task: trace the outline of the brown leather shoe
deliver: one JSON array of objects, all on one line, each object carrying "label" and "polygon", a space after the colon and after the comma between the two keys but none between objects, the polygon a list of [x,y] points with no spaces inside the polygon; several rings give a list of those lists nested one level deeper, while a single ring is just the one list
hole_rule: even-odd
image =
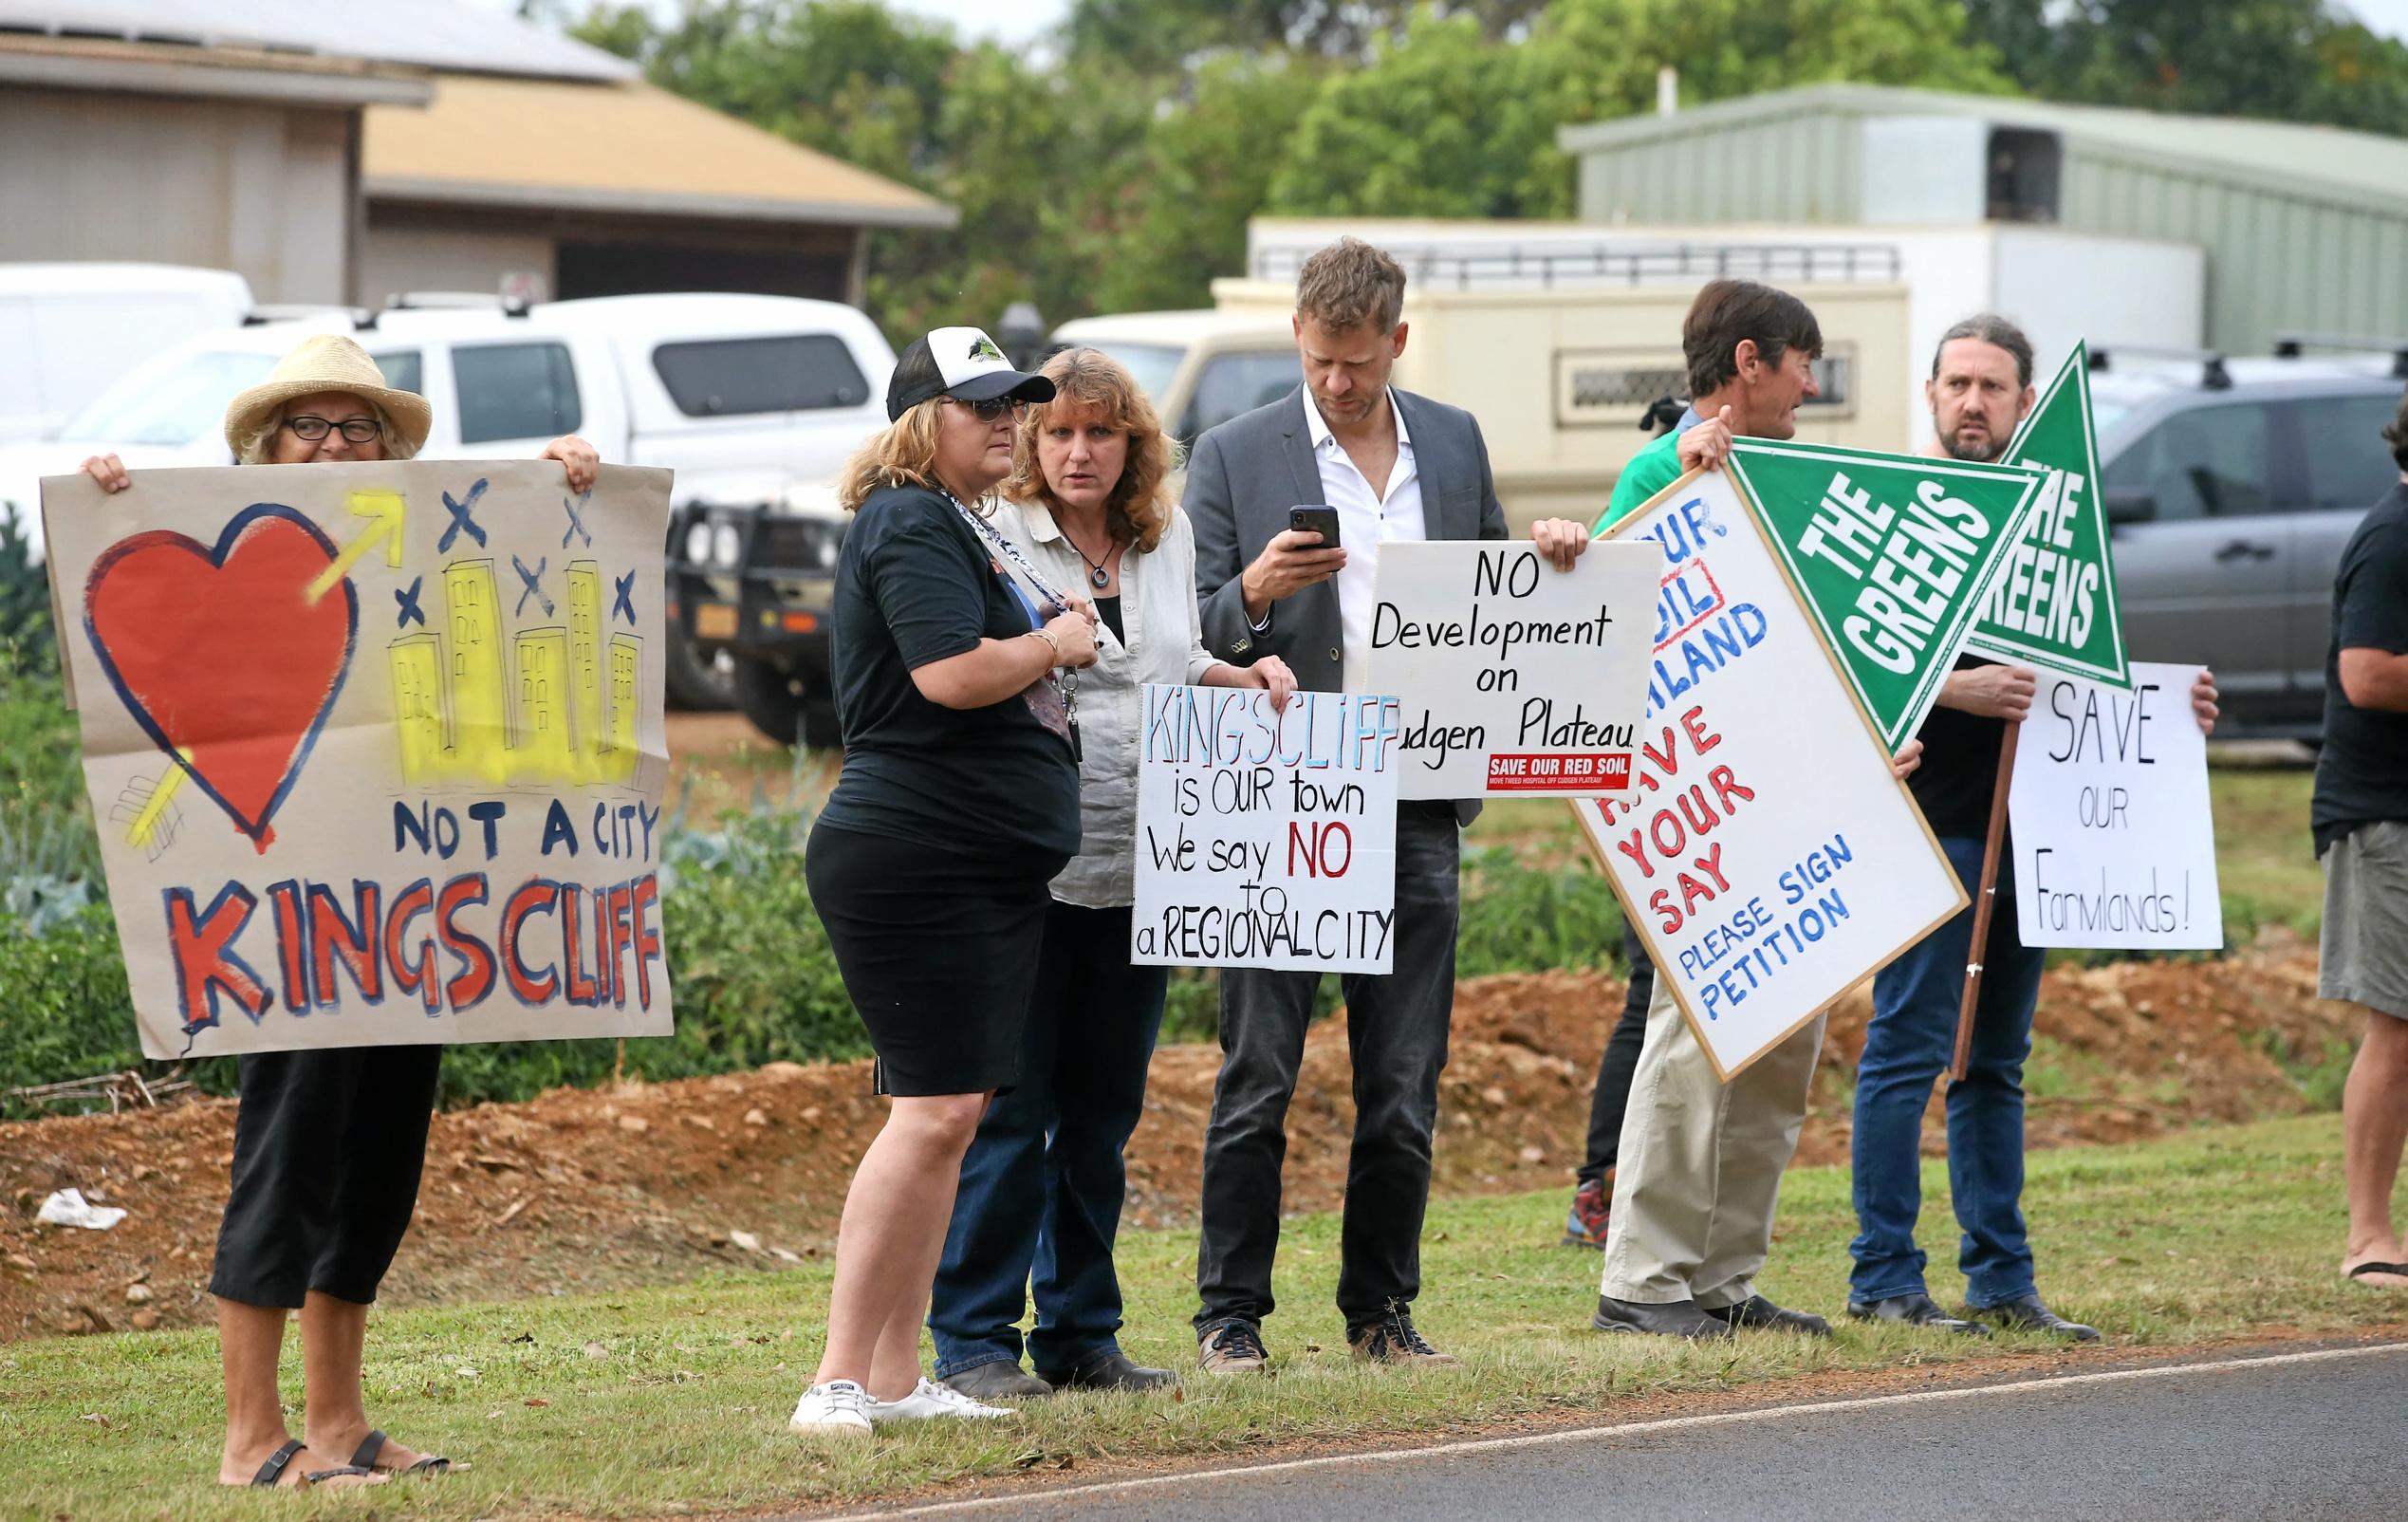
[{"label": "brown leather shoe", "polygon": [[1438,1366],[1458,1364],[1459,1359],[1436,1350],[1417,1330],[1408,1311],[1401,1306],[1391,1309],[1374,1323],[1348,1330],[1348,1344],[1355,1360],[1383,1364]]},{"label": "brown leather shoe", "polygon": [[1218,1375],[1262,1374],[1267,1372],[1268,1356],[1257,1327],[1252,1322],[1234,1320],[1207,1328],[1199,1337],[1199,1364],[1204,1372]]}]

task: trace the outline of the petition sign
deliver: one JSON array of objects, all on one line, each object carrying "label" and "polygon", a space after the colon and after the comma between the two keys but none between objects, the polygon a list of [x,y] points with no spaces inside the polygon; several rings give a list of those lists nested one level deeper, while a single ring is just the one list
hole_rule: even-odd
[{"label": "petition sign", "polygon": [[1644,709],[1658,554],[1649,544],[1592,543],[1569,571],[1557,570],[1528,543],[1400,542],[1382,547],[1371,636],[1368,685],[1400,699],[1398,795],[1410,800],[1535,794],[1601,795],[1630,786],[1633,735]]},{"label": "petition sign", "polygon": [[1660,552],[1650,698],[1629,791],[1571,805],[1623,905],[1717,1074],[1727,1080],[1810,1020],[1835,998],[1962,908],[1966,897],[1767,541],[1724,472],[1703,472],[1676,484],[1608,532]]},{"label": "petition sign", "polygon": [[2219,949],[2224,942],[2205,741],[2190,707],[2189,691],[2200,669],[2195,666],[2143,663],[2130,667],[2131,690],[2045,672],[2017,747],[2010,799],[2020,938],[2026,946],[2176,950]]},{"label": "petition sign", "polygon": [[1280,713],[1259,690],[1148,684],[1143,691],[1132,956],[1134,963],[1385,973],[1392,967],[1398,719],[1393,696],[1299,692]]}]

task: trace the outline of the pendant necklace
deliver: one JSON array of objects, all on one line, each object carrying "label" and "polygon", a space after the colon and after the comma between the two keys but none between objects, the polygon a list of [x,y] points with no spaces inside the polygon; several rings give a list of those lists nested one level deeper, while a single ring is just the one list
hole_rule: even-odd
[{"label": "pendant necklace", "polygon": [[[1057,523],[1065,542],[1071,544],[1074,550],[1090,568],[1088,579],[1093,586],[1100,591],[1110,585],[1111,576],[1104,563],[1086,556],[1084,551],[1062,526]],[[1108,548],[1105,560],[1109,560],[1111,552]]]}]

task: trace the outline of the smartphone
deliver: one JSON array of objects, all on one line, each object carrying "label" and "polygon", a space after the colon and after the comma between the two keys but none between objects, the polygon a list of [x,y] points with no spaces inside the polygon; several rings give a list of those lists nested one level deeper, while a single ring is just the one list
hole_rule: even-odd
[{"label": "smartphone", "polygon": [[1322,537],[1321,549],[1338,548],[1340,542],[1338,510],[1333,507],[1323,505],[1299,505],[1290,508],[1290,529],[1319,533]]}]

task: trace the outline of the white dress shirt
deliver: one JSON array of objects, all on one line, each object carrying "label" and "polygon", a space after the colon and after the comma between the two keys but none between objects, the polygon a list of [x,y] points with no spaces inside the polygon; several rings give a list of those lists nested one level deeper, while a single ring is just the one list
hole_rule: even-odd
[{"label": "white dress shirt", "polygon": [[[1139,748],[1142,737],[1141,691],[1144,684],[1197,684],[1218,661],[1203,645],[1196,596],[1194,536],[1184,513],[1175,509],[1171,522],[1152,552],[1125,551],[1118,582],[1125,643],[1098,619],[1096,664],[1073,673],[1081,743],[1081,849],[1051,883],[1052,898],[1087,908],[1125,907],[1134,901]],[[1059,590],[1094,598],[1087,566],[1042,503],[1002,503],[993,522]]]},{"label": "white dress shirt", "polygon": [[1428,536],[1422,497],[1411,438],[1391,389],[1388,396],[1397,433],[1398,454],[1385,484],[1370,483],[1335,436],[1308,391],[1303,399],[1325,504],[1338,510],[1341,547],[1346,551],[1347,562],[1333,580],[1342,620],[1343,691],[1364,691],[1380,546],[1386,542],[1425,540]]}]

